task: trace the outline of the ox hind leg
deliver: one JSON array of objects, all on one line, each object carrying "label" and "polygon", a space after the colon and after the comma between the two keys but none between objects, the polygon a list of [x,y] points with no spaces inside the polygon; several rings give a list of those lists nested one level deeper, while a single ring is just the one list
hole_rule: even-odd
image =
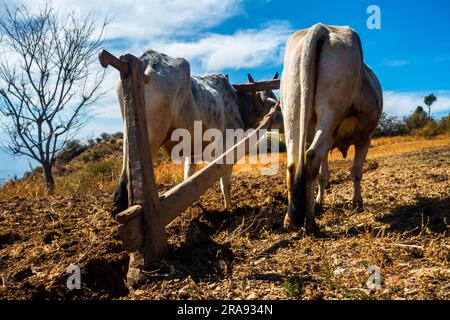
[{"label": "ox hind leg", "polygon": [[304,169],[301,174],[304,176],[299,179],[304,185],[300,190],[305,193],[303,197],[305,201],[303,209],[305,213],[305,231],[308,233],[315,233],[318,229],[315,220],[315,194],[316,184],[319,174],[319,170],[322,164],[327,163],[323,167],[322,174],[319,178],[324,190],[328,177],[327,156],[333,143],[333,134],[337,126],[336,119],[339,119],[339,115],[329,111],[327,112],[320,112],[319,114],[313,141],[306,152],[305,159]]},{"label": "ox hind leg", "polygon": [[328,185],[330,177],[330,175],[328,165],[328,153],[327,153],[322,160],[320,167],[318,178],[318,185],[319,183],[318,193],[316,199],[316,207],[318,208],[322,208],[324,200],[325,193],[325,189]]},{"label": "ox hind leg", "polygon": [[221,177],[220,181],[220,185],[222,193],[224,197],[225,206],[228,210],[232,207],[231,196],[230,197],[231,190],[232,169],[234,167],[230,166],[227,170],[225,174]]},{"label": "ox hind leg", "polygon": [[299,164],[299,140],[300,130],[298,125],[294,125],[299,121],[299,108],[284,108],[283,113],[285,136],[287,151],[287,164],[286,179],[288,198],[288,209],[284,219],[284,226],[286,229],[295,228],[303,226],[304,219],[298,215],[292,213],[297,213],[299,212],[296,207],[297,201],[294,191],[296,187],[296,175],[297,167]]},{"label": "ox hind leg", "polygon": [[318,231],[318,228],[315,221],[315,194],[316,184],[319,172],[320,166],[330,149],[332,136],[331,132],[324,132],[319,130],[316,134],[313,142],[306,153],[305,162],[304,179],[300,179],[305,183],[304,192],[306,192],[304,208],[305,212],[305,231],[308,233],[314,233]]},{"label": "ox hind leg", "polygon": [[353,201],[353,206],[356,208],[363,209],[363,201],[361,193],[361,183],[363,172],[363,167],[366,156],[371,142],[370,138],[356,145],[355,146],[355,153],[354,162],[351,171],[351,177],[353,182],[354,190]]}]

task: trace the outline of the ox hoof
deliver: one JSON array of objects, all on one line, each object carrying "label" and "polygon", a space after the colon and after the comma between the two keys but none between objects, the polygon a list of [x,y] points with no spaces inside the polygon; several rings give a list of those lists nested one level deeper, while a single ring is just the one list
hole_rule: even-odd
[{"label": "ox hoof", "polygon": [[323,202],[315,202],[315,215],[318,216],[323,214],[324,210]]},{"label": "ox hoof", "polygon": [[289,231],[295,229],[295,227],[292,223],[290,218],[288,214],[286,214],[284,220],[284,228]]},{"label": "ox hoof", "polygon": [[317,224],[316,223],[315,218],[306,218],[305,221],[305,233],[309,235],[318,235],[320,234],[320,230]]},{"label": "ox hoof", "polygon": [[352,203],[353,209],[356,209],[358,213],[359,212],[363,212],[364,210],[364,204],[362,199],[358,200],[353,200]]},{"label": "ox hoof", "polygon": [[293,205],[288,206],[288,211],[284,219],[284,228],[288,230],[294,230],[298,229],[302,227],[304,222],[304,219],[300,217],[299,219],[299,216]]}]

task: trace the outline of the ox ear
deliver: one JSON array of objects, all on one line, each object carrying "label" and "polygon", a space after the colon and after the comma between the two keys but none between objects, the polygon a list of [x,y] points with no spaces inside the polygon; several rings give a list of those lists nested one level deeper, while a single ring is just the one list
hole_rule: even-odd
[{"label": "ox ear", "polygon": [[229,75],[227,74],[225,74],[225,76],[229,83]]},{"label": "ox ear", "polygon": [[248,82],[250,83],[254,83],[255,82],[253,78],[249,72],[247,76],[248,76]]},{"label": "ox ear", "polygon": [[279,75],[279,74],[280,73],[276,72],[273,77],[273,81],[274,80],[278,79]]}]

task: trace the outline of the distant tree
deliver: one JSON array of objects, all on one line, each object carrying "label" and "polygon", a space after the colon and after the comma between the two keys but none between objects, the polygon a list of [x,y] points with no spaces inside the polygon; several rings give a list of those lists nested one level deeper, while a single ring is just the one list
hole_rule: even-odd
[{"label": "distant tree", "polygon": [[103,141],[106,142],[110,140],[111,140],[112,137],[111,134],[106,133],[102,133],[100,136]]},{"label": "distant tree", "polygon": [[0,47],[2,58],[0,62],[0,104],[1,124],[4,130],[9,136],[9,143],[5,148],[15,155],[26,155],[42,165],[47,189],[54,190],[54,181],[52,171],[56,154],[65,147],[77,132],[90,119],[87,115],[87,107],[97,101],[101,94],[99,89],[105,73],[97,67],[96,55],[103,43],[106,20],[98,24],[92,15],[80,19],[73,11],[61,16],[47,2],[37,13],[31,11],[24,5],[3,6],[0,10]]},{"label": "distant tree", "polygon": [[117,132],[115,133],[111,136],[115,139],[120,140],[118,139],[123,139],[124,136],[122,132]]},{"label": "distant tree", "polygon": [[409,129],[405,122],[400,120],[395,116],[390,116],[384,112],[383,112],[380,118],[379,123],[374,133],[374,137],[404,135],[409,133]]},{"label": "distant tree", "polygon": [[429,94],[430,95],[425,96],[424,101],[425,105],[429,106],[428,107],[428,118],[431,119],[431,106],[437,99],[433,93]]},{"label": "distant tree", "polygon": [[91,147],[95,145],[95,140],[93,139],[88,139],[88,141],[87,142],[89,147]]},{"label": "distant tree", "polygon": [[423,128],[427,123],[429,119],[426,113],[423,108],[424,107],[418,106],[414,112],[411,115],[404,119],[408,127],[410,132],[413,133],[417,130]]}]

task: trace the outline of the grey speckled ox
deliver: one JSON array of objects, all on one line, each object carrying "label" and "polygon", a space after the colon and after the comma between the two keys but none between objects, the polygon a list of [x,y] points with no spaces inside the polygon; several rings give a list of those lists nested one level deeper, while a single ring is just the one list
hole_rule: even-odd
[{"label": "grey speckled ox", "polygon": [[[244,129],[255,128],[264,116],[276,102],[276,98],[272,91],[259,92],[255,94],[237,92],[230,84],[226,76],[219,74],[214,74],[203,76],[191,76],[189,62],[182,58],[174,58],[148,49],[140,58],[146,68],[145,73],[149,75],[149,80],[145,87],[145,96],[147,123],[149,139],[152,155],[156,155],[161,147],[170,155],[172,148],[178,143],[170,140],[173,130],[181,128],[188,130],[193,137],[194,131],[194,121],[202,121],[203,131],[212,128],[220,130],[225,137],[225,129]],[[125,164],[127,160],[124,152],[124,164],[121,177],[114,195],[115,208],[114,213],[118,213],[128,207],[127,198]],[[232,165],[221,179],[220,184],[227,208],[231,205],[230,194],[230,187],[232,171]],[[185,179],[194,173],[196,165],[192,160],[194,155],[185,159]],[[123,118],[124,115],[121,83],[120,81],[117,90]],[[276,118],[275,128],[283,127],[281,112]],[[126,130],[124,130],[124,146],[127,142]]]}]

